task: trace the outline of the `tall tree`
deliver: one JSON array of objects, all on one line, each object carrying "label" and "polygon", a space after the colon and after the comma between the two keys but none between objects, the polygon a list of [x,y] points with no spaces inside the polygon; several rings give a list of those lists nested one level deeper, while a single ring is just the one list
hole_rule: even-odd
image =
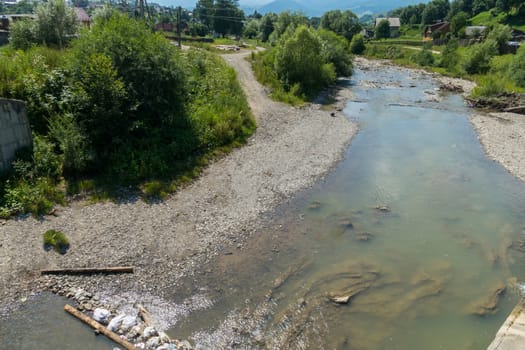
[{"label": "tall tree", "polygon": [[376,32],[375,35],[376,39],[385,39],[390,38],[391,34],[389,21],[386,19],[382,19],[378,24],[376,28]]},{"label": "tall tree", "polygon": [[354,35],[358,33],[361,29],[361,25],[359,23],[359,18],[355,14],[348,10],[347,11],[333,10],[325,13],[321,18],[320,27],[323,29],[330,30],[344,37],[350,41]]},{"label": "tall tree", "polygon": [[37,39],[41,42],[47,45],[55,45],[61,48],[65,46],[73,37],[77,30],[78,26],[78,21],[75,13],[72,8],[67,6],[64,0],[49,0],[47,3],[43,3],[36,8],[37,20]]},{"label": "tall tree", "polygon": [[275,13],[267,13],[262,17],[260,21],[259,34],[261,41],[266,42],[268,41],[271,34],[274,30],[275,28],[274,23],[277,21],[278,17]]},{"label": "tall tree", "polygon": [[244,15],[243,11],[239,9],[238,5],[237,0],[216,0],[214,10],[214,20],[213,27],[216,32],[223,36],[227,34],[235,34],[237,35],[242,33],[242,22],[244,19]]},{"label": "tall tree", "polygon": [[210,29],[213,27],[213,23],[214,5],[213,0],[198,0],[195,8],[193,14],[195,18],[205,25]]}]

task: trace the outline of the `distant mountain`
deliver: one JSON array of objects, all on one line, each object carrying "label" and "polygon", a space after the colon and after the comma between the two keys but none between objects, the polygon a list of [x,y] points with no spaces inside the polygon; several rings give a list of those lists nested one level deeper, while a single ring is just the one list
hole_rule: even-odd
[{"label": "distant mountain", "polygon": [[[350,10],[358,15],[369,13],[379,14],[381,13],[385,14],[390,10],[400,7],[416,4],[423,2],[430,2],[427,0],[396,0],[392,1],[376,0],[275,0],[258,8],[251,3],[251,8],[255,8],[258,12],[263,14],[269,12],[273,12],[278,13],[287,10],[304,12],[309,16],[320,16],[327,11],[336,9],[345,10]],[[239,2],[242,4],[242,0]]]},{"label": "distant mountain", "polygon": [[262,14],[269,13],[269,12],[278,13],[286,11],[302,12],[308,15],[315,13],[315,9],[311,8],[296,1],[292,0],[275,0],[258,8],[257,11]]},{"label": "distant mountain", "polygon": [[[327,11],[336,9],[345,10],[350,10],[358,15],[367,13],[384,14],[390,10],[400,7],[421,3],[428,3],[430,0],[394,0],[390,1],[380,0],[272,0],[239,0],[239,4],[246,14],[251,14],[255,9],[260,13],[274,12],[277,13],[288,10],[293,11],[300,11],[304,13],[308,16],[320,16]],[[152,0],[152,2],[167,6],[180,6],[190,10],[194,8],[197,0]]]}]

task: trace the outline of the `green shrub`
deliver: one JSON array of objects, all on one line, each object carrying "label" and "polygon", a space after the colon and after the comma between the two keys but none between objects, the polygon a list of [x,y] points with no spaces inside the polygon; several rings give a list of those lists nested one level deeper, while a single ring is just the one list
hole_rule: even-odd
[{"label": "green shrub", "polygon": [[472,95],[474,97],[487,97],[497,95],[503,93],[505,90],[505,82],[501,79],[505,79],[504,77],[498,78],[494,76],[489,75],[479,80],[477,85],[475,89],[473,90]]},{"label": "green shrub", "polygon": [[350,49],[348,45],[348,41],[343,37],[338,35],[331,31],[323,30],[318,31],[321,40],[322,54],[325,62],[333,64],[337,76],[350,76],[352,73],[352,57],[350,53]]},{"label": "green shrub", "polygon": [[63,232],[55,230],[47,230],[43,235],[44,249],[48,250],[53,249],[61,254],[65,254],[69,248],[70,244],[66,236]]},{"label": "green shrub", "polygon": [[59,115],[49,120],[49,134],[56,142],[58,144],[63,156],[63,174],[79,174],[86,170],[93,157],[92,153],[88,147],[86,136],[82,132],[75,121],[74,116],[70,113]]},{"label": "green shrub", "polygon": [[363,53],[366,49],[366,47],[363,36],[360,34],[358,34],[353,36],[350,46],[350,49],[352,53],[358,55]]},{"label": "green shrub", "polygon": [[335,69],[333,65],[328,65],[323,58],[322,54],[321,41],[314,31],[305,26],[301,26],[289,37],[283,36],[280,41],[280,45],[276,48],[276,52],[274,66],[277,74],[286,91],[289,91],[292,86],[298,83],[300,86],[300,93],[304,94],[310,98],[314,96],[323,88],[334,81],[335,77]]},{"label": "green shrub", "polygon": [[430,50],[424,49],[412,56],[412,61],[416,62],[418,65],[423,66],[432,66],[434,63],[434,58]]},{"label": "green shrub", "polygon": [[480,44],[476,44],[470,47],[468,51],[468,54],[463,62],[463,67],[468,74],[475,74],[486,73],[490,68],[490,63],[493,56],[497,54],[497,43],[493,40],[487,40]]},{"label": "green shrub", "polygon": [[512,80],[520,87],[525,88],[525,45],[522,45],[518,50],[515,56],[514,56],[510,65],[510,75]]},{"label": "green shrub", "polygon": [[32,213],[35,215],[41,215],[49,213],[55,203],[64,204],[64,195],[56,186],[53,182],[45,178],[41,178],[33,181],[22,180],[17,182],[13,181],[8,181],[5,186],[4,192],[3,204],[0,209],[2,217],[8,217],[25,213]]}]

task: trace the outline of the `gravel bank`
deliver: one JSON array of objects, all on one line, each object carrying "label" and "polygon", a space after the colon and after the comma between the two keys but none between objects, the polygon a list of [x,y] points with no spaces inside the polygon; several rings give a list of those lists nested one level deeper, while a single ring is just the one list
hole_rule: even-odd
[{"label": "gravel bank", "polygon": [[[198,180],[161,203],[150,204],[132,197],[120,203],[105,202],[91,205],[75,202],[40,220],[29,217],[0,222],[0,308],[5,312],[32,293],[48,288],[56,282],[97,294],[109,301],[117,301],[121,304],[139,302],[145,305],[154,315],[165,321],[165,328],[174,320],[171,316],[180,312],[175,305],[164,304],[176,295],[177,280],[198,272],[201,265],[216,255],[242,248],[243,241],[257,230],[259,217],[295,193],[308,187],[323,176],[343,156],[343,151],[357,130],[357,126],[345,118],[341,113],[321,110],[321,105],[310,105],[303,108],[294,108],[270,100],[266,95],[264,88],[255,81],[248,62],[244,61],[245,54],[224,55],[226,61],[235,68],[258,123],[258,129],[248,144],[209,166]],[[99,267],[117,265],[135,265],[135,274],[82,277],[39,277],[39,270],[45,268],[70,267]],[[42,246],[42,233],[49,229],[64,231],[70,240],[71,249],[63,256],[52,251],[46,252]],[[338,104],[343,103],[344,97],[340,94]]]}]

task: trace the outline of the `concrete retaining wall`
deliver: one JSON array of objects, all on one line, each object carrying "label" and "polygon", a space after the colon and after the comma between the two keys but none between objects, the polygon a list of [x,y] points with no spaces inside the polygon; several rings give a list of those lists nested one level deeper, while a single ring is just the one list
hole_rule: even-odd
[{"label": "concrete retaining wall", "polygon": [[26,112],[26,107],[24,102],[16,100],[11,100],[0,98],[0,171],[8,170],[10,167],[16,151],[24,147],[28,147],[32,145],[32,140],[30,127]]}]

